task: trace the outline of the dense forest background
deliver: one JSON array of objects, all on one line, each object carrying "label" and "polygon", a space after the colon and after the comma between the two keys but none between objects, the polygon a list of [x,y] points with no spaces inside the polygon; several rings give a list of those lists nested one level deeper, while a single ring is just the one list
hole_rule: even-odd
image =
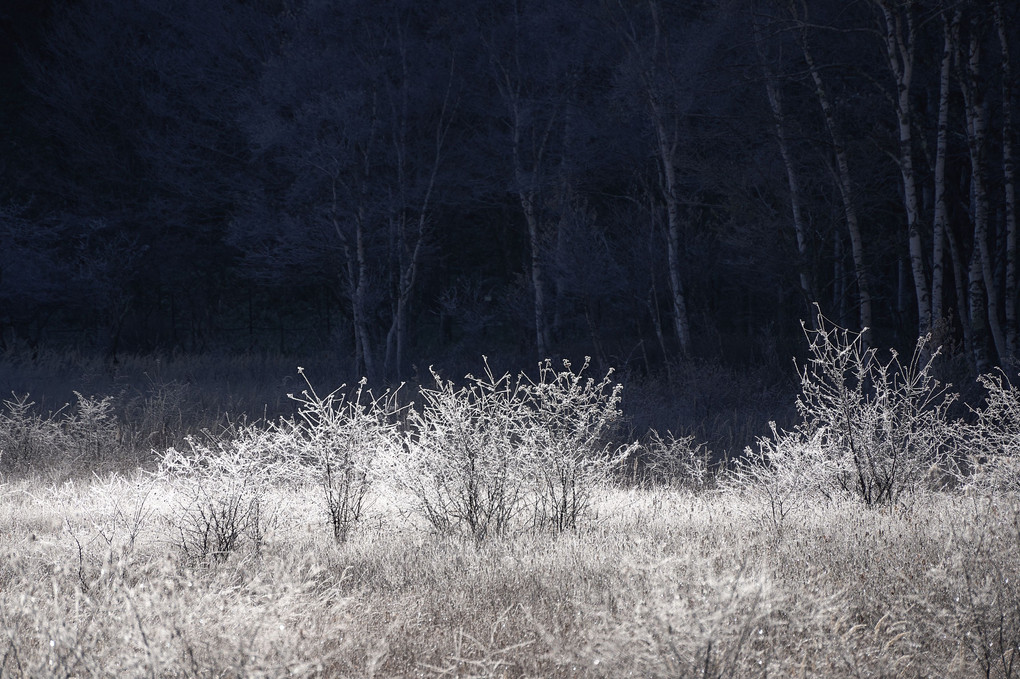
[{"label": "dense forest background", "polygon": [[484,353],[515,371],[544,357],[591,358],[596,365],[676,385],[697,366],[705,390],[725,372],[791,374],[788,357],[804,350],[800,322],[820,313],[848,328],[868,327],[875,346],[908,348],[928,331],[944,348],[946,371],[971,376],[1019,355],[1014,137],[1020,6],[1009,0],[566,0],[548,1],[386,0],[6,0],[0,15],[0,349],[18,357],[57,347],[104,355],[275,352],[292,357],[326,350],[375,384],[419,378],[430,364],[477,369]]}]

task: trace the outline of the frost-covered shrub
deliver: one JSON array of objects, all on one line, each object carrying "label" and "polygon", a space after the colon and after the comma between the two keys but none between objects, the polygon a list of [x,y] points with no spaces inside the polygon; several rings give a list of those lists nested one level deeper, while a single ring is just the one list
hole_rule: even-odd
[{"label": "frost-covered shrub", "polygon": [[94,465],[112,459],[119,446],[119,426],[113,410],[113,399],[107,396],[102,398],[85,396],[78,392],[74,392],[77,399],[74,406],[66,405],[58,411],[43,415],[39,413],[27,394],[4,400],[0,415],[0,463],[7,468],[30,467],[43,468],[64,465]]},{"label": "frost-covered shrub", "polygon": [[113,397],[87,397],[75,390],[77,401],[75,408],[62,424],[67,453],[73,462],[82,463],[96,463],[110,460],[118,446],[119,427],[113,409]]},{"label": "frost-covered shrub", "polygon": [[679,437],[670,432],[663,435],[652,429],[637,451],[634,457],[635,469],[634,477],[644,485],[655,487],[670,487],[697,490],[704,488],[709,481],[709,451],[704,443],[698,443],[693,435]]},{"label": "frost-covered shrub", "polygon": [[1004,372],[1000,371],[977,378],[987,391],[984,407],[973,411],[977,420],[967,429],[968,437],[967,453],[971,476],[967,481],[970,485],[988,490],[1020,490],[1020,390],[1012,385]]},{"label": "frost-covered shrub", "polygon": [[169,483],[176,497],[175,510],[169,518],[171,538],[187,557],[198,560],[209,559],[223,560],[238,551],[260,552],[275,515],[266,498],[273,485],[289,478],[295,478],[295,452],[289,436],[281,435],[280,430],[252,425],[240,425],[220,436],[187,437],[187,450],[171,448],[163,453],[156,475]]},{"label": "frost-covered shrub", "polygon": [[393,461],[393,453],[401,446],[395,416],[398,412],[395,393],[387,391],[380,397],[375,397],[365,387],[366,381],[362,379],[353,395],[348,398],[343,393],[344,386],[320,398],[299,367],[308,387],[300,396],[290,395],[299,405],[299,418],[289,430],[304,462],[312,466],[315,481],[320,487],[326,515],[334,538],[339,542],[345,541],[362,516],[369,490],[379,476],[387,473],[384,461]]},{"label": "frost-covered shrub", "polygon": [[435,529],[464,531],[478,538],[505,533],[517,524],[529,501],[528,492],[534,481],[534,449],[528,445],[522,425],[525,420],[525,398],[520,378],[513,380],[506,374],[497,378],[487,366],[481,379],[469,375],[467,384],[459,388],[432,371],[436,387],[420,389],[421,404],[408,410],[408,430],[405,438],[406,466],[394,469],[400,485],[414,497],[417,509]]},{"label": "frost-covered shrub", "polygon": [[526,401],[523,424],[524,436],[535,452],[537,492],[536,516],[539,521],[558,530],[573,528],[588,511],[597,490],[605,484],[637,446],[633,445],[619,446],[609,438],[620,416],[619,404],[622,385],[612,383],[612,370],[599,381],[583,375],[590,363],[588,358],[575,373],[569,361],[564,361],[562,370],[556,371],[548,360],[540,365],[538,381],[528,381],[523,388]]},{"label": "frost-covered shrub", "polygon": [[63,435],[58,422],[52,416],[44,417],[35,411],[34,404],[27,395],[13,397],[2,402],[4,407],[0,414],[0,461],[5,467],[10,468],[29,463],[37,463],[53,458],[54,454],[61,449]]},{"label": "frost-covered shrub", "polygon": [[537,380],[507,374],[497,377],[487,365],[483,377],[467,376],[465,386],[458,387],[433,372],[436,387],[421,390],[421,405],[409,410],[405,442],[407,461],[397,472],[401,486],[412,495],[419,511],[432,526],[443,531],[464,531],[478,538],[502,534],[519,527],[549,526],[559,531],[573,527],[588,513],[592,500],[600,485],[609,479],[632,449],[611,444],[606,438],[619,414],[619,387],[611,383],[609,374],[600,382],[583,375],[587,362],[576,373],[566,361],[562,371],[554,370],[550,361],[541,363]]},{"label": "frost-covered shrub", "polygon": [[932,362],[938,352],[928,351],[927,338],[920,339],[910,360],[904,363],[894,350],[885,361],[879,358],[875,349],[864,346],[861,334],[834,326],[820,316],[817,330],[804,329],[809,341],[810,357],[801,370],[801,394],[796,405],[803,421],[791,432],[774,432],[773,437],[759,441],[759,451],[747,453],[767,465],[767,470],[753,475],[768,478],[783,496],[798,487],[803,491],[851,497],[870,505],[894,503],[905,494],[942,482],[952,474],[956,437],[945,413],[957,396],[932,376]]}]

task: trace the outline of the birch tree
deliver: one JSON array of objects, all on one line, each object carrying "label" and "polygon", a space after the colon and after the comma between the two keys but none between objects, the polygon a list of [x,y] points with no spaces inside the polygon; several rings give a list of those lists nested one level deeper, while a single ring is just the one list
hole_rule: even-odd
[{"label": "birch tree", "polygon": [[482,41],[486,49],[503,120],[505,150],[509,158],[510,185],[526,227],[527,251],[527,276],[531,298],[535,348],[540,359],[548,358],[553,350],[552,321],[558,314],[554,308],[556,295],[549,295],[549,286],[555,291],[560,284],[549,279],[557,274],[548,264],[555,256],[561,220],[569,213],[572,200],[570,142],[576,111],[572,110],[572,96],[592,45],[586,44],[581,6],[565,3],[559,4],[531,3],[515,0],[509,8],[509,16],[489,15],[482,22]]},{"label": "birch tree", "polygon": [[959,15],[958,10],[951,19],[947,11],[941,14],[942,35],[943,41],[939,77],[936,147],[933,175],[935,204],[933,214],[931,314],[932,323],[942,322],[945,313],[943,309],[944,295],[943,289],[945,276],[945,247],[947,238],[948,218],[946,175],[949,123],[950,81],[953,57],[953,45],[952,38],[954,26],[958,25]]},{"label": "birch tree", "polygon": [[798,255],[797,266],[801,292],[810,309],[817,303],[818,299],[809,267],[808,230],[800,182],[788,140],[787,127],[788,123],[784,109],[781,88],[778,79],[772,69],[761,32],[760,22],[756,18],[752,24],[757,55],[760,61],[773,122],[775,137],[785,171],[790,198],[790,205]]},{"label": "birch tree", "polygon": [[[863,332],[873,327],[873,316],[870,277],[864,256],[864,246],[845,142],[838,126],[835,108],[831,102],[820,68],[816,63],[808,41],[807,4],[801,1],[799,10],[795,1],[787,5],[795,24],[795,35],[806,64],[825,123],[835,161],[835,174],[850,243],[858,295],[859,322]],[[871,343],[866,332],[865,343]]]},{"label": "birch tree", "polygon": [[[1000,317],[1000,298],[996,283],[989,229],[990,209],[987,182],[987,108],[984,101],[986,93],[981,84],[982,78],[981,60],[982,54],[982,41],[976,18],[972,17],[969,34],[966,45],[958,44],[961,88],[963,93],[968,147],[971,170],[972,217],[974,229],[974,246],[969,276],[969,299],[972,321],[976,331],[980,328],[982,319],[987,323],[997,358],[1000,362],[1007,354],[1004,334]],[[975,350],[981,353],[980,337],[975,336]],[[984,357],[979,355],[977,361],[979,370],[983,370]]]},{"label": "birch tree", "polygon": [[1015,163],[1013,153],[1014,134],[1013,119],[1013,90],[1014,84],[1009,36],[1011,32],[1005,17],[1001,0],[996,0],[993,4],[994,19],[1000,50],[1000,68],[1002,83],[1002,158],[1004,191],[1006,260],[1005,265],[1005,347],[1008,357],[1015,359],[1018,355],[1018,303],[1017,263],[1018,255],[1017,228],[1016,181]]},{"label": "birch tree", "polygon": [[945,298],[946,259],[948,255],[954,288],[955,310],[959,319],[963,340],[964,353],[971,363],[971,368],[977,371],[973,326],[968,303],[968,270],[964,263],[963,249],[949,219],[949,187],[947,177],[947,164],[950,124],[950,99],[952,75],[961,21],[961,10],[957,8],[951,12],[946,9],[940,12],[942,51],[939,73],[935,157],[932,170],[934,194],[932,256],[932,320],[934,324],[944,324],[948,322]]},{"label": "birch tree", "polygon": [[[397,82],[390,82],[387,87],[391,120],[390,139],[395,165],[394,203],[391,207],[388,222],[390,233],[391,321],[386,340],[385,374],[401,380],[407,353],[409,311],[428,241],[437,184],[455,104],[452,100],[454,79],[454,61],[452,57],[442,98],[424,124],[415,125],[412,115],[412,107],[420,107],[423,99],[419,96],[412,102],[412,84],[423,80],[412,75],[406,30],[398,21],[395,26]],[[426,50],[418,44],[416,55]],[[428,85],[438,84],[429,79]]]},{"label": "birch tree", "polygon": [[682,244],[686,229],[681,216],[680,179],[678,175],[679,155],[682,143],[680,113],[670,98],[682,90],[671,55],[670,34],[666,29],[660,3],[656,0],[647,0],[647,23],[635,17],[620,1],[617,28],[623,39],[636,73],[645,110],[654,138],[654,154],[659,167],[659,194],[665,207],[668,275],[672,325],[681,356],[691,352],[691,332],[687,306],[687,295],[682,268]]},{"label": "birch tree", "polygon": [[912,0],[875,0],[881,12],[881,33],[884,43],[886,59],[895,84],[894,100],[898,126],[898,163],[902,179],[903,197],[908,229],[909,257],[915,292],[919,334],[924,335],[932,326],[931,298],[924,268],[924,255],[921,234],[921,210],[918,198],[918,182],[914,168],[913,131],[915,124],[911,102],[911,85],[914,77],[915,55],[917,38]]},{"label": "birch tree", "polygon": [[420,35],[422,19],[411,4],[342,6],[312,4],[293,16],[289,28],[297,38],[284,44],[266,67],[249,121],[250,135],[259,163],[275,170],[261,190],[267,207],[235,221],[236,238],[257,268],[298,272],[329,285],[346,309],[357,371],[373,380],[402,377],[409,344],[409,314],[432,233],[433,213],[452,112],[453,64],[444,44],[430,47]]},{"label": "birch tree", "polygon": [[[508,61],[494,59],[499,90],[509,117],[514,188],[526,224],[529,259],[529,279],[532,296],[536,351],[541,359],[549,357],[551,343],[547,310],[545,285],[546,281],[543,253],[543,235],[547,226],[542,204],[545,199],[544,175],[548,170],[551,137],[561,111],[561,102],[554,100],[546,103],[545,111],[538,113],[542,105],[528,96],[525,89],[525,82],[520,70],[520,59],[515,41],[513,59]],[[519,13],[515,13],[515,27],[519,27]]]}]

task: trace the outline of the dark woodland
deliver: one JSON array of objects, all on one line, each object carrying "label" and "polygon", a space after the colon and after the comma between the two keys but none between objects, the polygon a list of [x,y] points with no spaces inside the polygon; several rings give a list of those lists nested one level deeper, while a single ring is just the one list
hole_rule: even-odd
[{"label": "dark woodland", "polygon": [[820,312],[840,326],[867,330],[868,343],[909,351],[920,334],[942,346],[941,371],[963,388],[978,374],[1018,359],[1015,139],[1020,6],[1010,0],[560,0],[556,2],[361,0],[4,0],[0,9],[0,346],[10,360],[31,360],[48,351],[96,354],[114,365],[128,355],[228,355],[334,356],[341,373],[323,378],[386,384],[425,379],[429,364],[459,375],[480,365],[482,354],[509,370],[526,369],[544,358],[582,360],[655,385],[694,421],[734,405],[720,382],[739,383],[774,410],[768,395],[797,387],[790,356],[805,354],[803,328]]}]

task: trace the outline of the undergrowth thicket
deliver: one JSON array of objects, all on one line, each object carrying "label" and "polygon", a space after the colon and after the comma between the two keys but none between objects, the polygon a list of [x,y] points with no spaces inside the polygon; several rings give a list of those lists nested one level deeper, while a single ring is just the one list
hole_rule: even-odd
[{"label": "undergrowth thicket", "polygon": [[956,395],[932,374],[937,352],[922,338],[909,360],[864,346],[861,336],[820,319],[806,334],[811,354],[800,370],[799,424],[762,439],[731,467],[711,467],[709,451],[692,436],[653,432],[630,442],[620,414],[621,387],[608,375],[590,378],[588,365],[542,363],[534,378],[485,371],[458,384],[432,372],[433,386],[373,394],[364,383],[320,395],[304,372],[293,415],[269,421],[226,420],[152,451],[150,463],[131,452],[137,470],[53,483],[30,472],[45,467],[114,469],[142,439],[114,412],[112,399],[77,395],[77,403],[43,416],[25,395],[4,401],[0,427],[0,676],[621,676],[1020,676],[1020,463],[1020,394],[1003,371],[980,378],[987,395],[964,422],[949,417]]}]

